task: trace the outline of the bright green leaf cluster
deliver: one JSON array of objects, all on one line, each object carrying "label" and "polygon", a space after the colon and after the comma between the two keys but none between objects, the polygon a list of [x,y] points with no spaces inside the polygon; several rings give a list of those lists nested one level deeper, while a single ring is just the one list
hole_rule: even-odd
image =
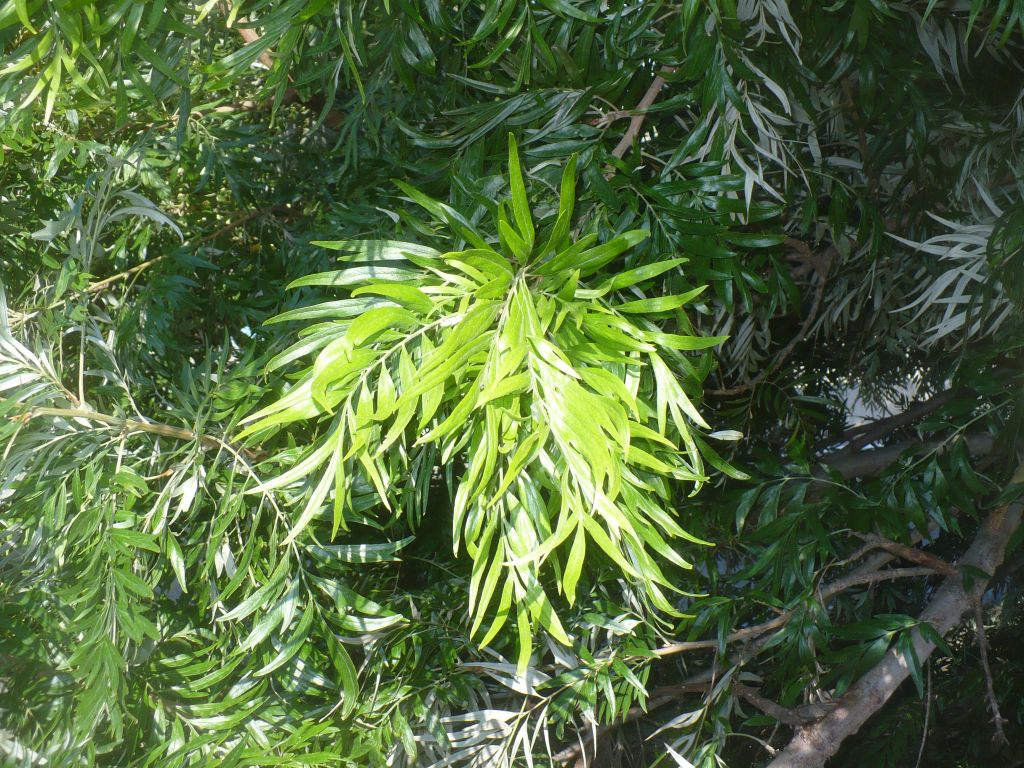
[{"label": "bright green leaf cluster", "polygon": [[[264,491],[282,488],[321,472],[287,540],[296,539],[333,495],[333,537],[344,524],[354,478],[360,474],[372,484],[385,508],[400,502],[399,487],[418,453],[428,451],[443,465],[459,465],[454,501],[454,541],[473,557],[469,602],[474,636],[490,621],[480,641],[486,645],[513,615],[522,641],[520,664],[526,664],[534,630],[540,626],[563,644],[571,641],[551,601],[554,589],[572,605],[590,552],[599,552],[664,612],[675,612],[664,590],[675,588],[662,566],[690,567],[669,541],[690,538],[671,506],[673,484],[684,483],[698,489],[707,478],[705,460],[725,466],[696,433],[709,428],[686,391],[697,391],[696,369],[679,352],[706,349],[724,341],[663,330],[700,290],[672,296],[644,295],[643,282],[686,261],[677,257],[613,276],[590,289],[585,281],[647,236],[643,231],[628,231],[600,245],[592,234],[573,241],[569,234],[575,195],[575,157],[565,169],[557,218],[544,237],[537,236],[514,140],[509,141],[511,205],[498,205],[496,248],[454,210],[407,188],[409,196],[452,226],[472,247],[444,253],[423,246],[391,241],[331,241],[318,244],[342,252],[343,268],[292,283],[349,288],[349,298],[287,313],[277,320],[318,319],[279,361],[316,352],[315,360],[286,396],[249,417],[248,436],[300,419],[329,419],[330,427],[300,462],[259,488]],[[615,292],[628,287],[637,298],[620,302]]]}]

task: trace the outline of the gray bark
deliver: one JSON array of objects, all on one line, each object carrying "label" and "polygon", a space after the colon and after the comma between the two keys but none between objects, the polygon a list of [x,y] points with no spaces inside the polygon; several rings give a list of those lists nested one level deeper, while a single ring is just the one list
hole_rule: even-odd
[{"label": "gray bark", "polygon": [[[908,442],[850,454],[842,452],[822,458],[822,462],[845,479],[876,476],[893,464],[904,454],[912,450],[915,455],[943,449],[943,443],[939,441],[919,442]],[[964,437],[968,450],[972,455],[981,456],[990,453],[994,444],[994,438],[987,434],[971,434]],[[827,474],[823,471],[816,475],[826,480]]]},{"label": "gray bark", "polygon": [[[894,649],[890,649],[880,662],[855,683],[836,703],[835,707],[823,719],[811,726],[797,730],[787,747],[769,764],[768,768],[818,768],[837,752],[844,739],[855,734],[866,721],[883,706],[910,674],[907,660]],[[1008,540],[1021,523],[1023,503],[1016,502],[996,509],[986,519],[959,565],[971,565],[991,575],[1002,564]],[[980,598],[987,586],[987,581],[975,580],[970,590],[965,590],[962,578],[948,578],[922,613],[919,619],[931,623],[940,635],[944,635],[960,623],[962,617]],[[936,647],[914,629],[913,643],[917,658],[923,662]],[[1024,483],[1024,464],[1015,474],[1010,483]]]}]

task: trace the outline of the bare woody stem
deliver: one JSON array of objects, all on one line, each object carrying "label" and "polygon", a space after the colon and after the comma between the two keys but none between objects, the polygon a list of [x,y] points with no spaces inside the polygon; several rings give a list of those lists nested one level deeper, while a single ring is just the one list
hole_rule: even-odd
[{"label": "bare woody stem", "polygon": [[[852,562],[878,550],[852,571],[820,588],[816,596],[824,604],[846,590],[857,586],[902,578],[923,577],[947,573],[952,566],[938,558],[928,566],[880,570],[905,553],[899,546],[884,548],[879,545],[889,541],[878,536],[845,562]],[[920,450],[939,450],[940,444],[911,442],[850,455],[840,452],[833,468],[846,478],[876,474],[915,446]],[[724,644],[736,646],[729,656],[728,667],[738,668],[757,656],[771,638],[772,633],[792,618],[794,611],[787,611],[767,621],[737,630],[725,637]],[[717,650],[723,642],[716,639],[678,642],[666,645],[654,652],[661,657],[692,651]],[[593,734],[581,734],[578,743],[564,749],[556,757],[565,762],[592,755],[595,739]],[[692,675],[682,685],[705,686],[722,671],[717,662],[712,667]],[[987,435],[970,435],[965,438],[972,453],[985,454],[992,448],[992,438]],[[923,539],[921,532],[915,532],[906,550],[921,552],[912,547]],[[622,722],[598,728],[598,738]],[[650,708],[664,704],[651,697],[647,702]],[[819,712],[818,717],[824,716],[825,712]]]},{"label": "bare woody stem", "polygon": [[[118,281],[128,278],[143,271],[167,258],[165,254],[147,260],[128,269],[99,281],[89,285],[86,290],[89,293],[95,293]],[[49,305],[50,309],[60,306],[66,302],[62,301]]]},{"label": "bare woody stem", "polygon": [[[748,641],[773,631],[785,625],[795,614],[795,610],[789,610],[770,620],[753,626],[737,630],[726,636],[723,641],[716,639],[671,643],[656,649],[655,652],[660,658],[680,653],[701,650],[711,650],[737,642]],[[857,586],[903,578],[914,578],[935,575],[936,568],[922,566],[884,570],[872,573],[854,574],[838,579],[821,588],[818,593],[821,602],[826,603],[843,592]]]},{"label": "bare woody stem", "polygon": [[969,393],[956,389],[950,389],[941,392],[926,400],[910,405],[898,413],[864,424],[858,425],[846,430],[837,441],[849,443],[846,447],[834,454],[836,456],[855,453],[871,443],[888,435],[897,429],[919,420],[950,403],[955,402]]},{"label": "bare woody stem", "polygon": [[[850,573],[819,589],[818,596],[823,603],[856,586],[901,578],[930,576],[936,574],[932,569],[923,567],[880,570],[897,556],[886,552],[865,563]],[[769,621],[733,632],[726,639],[726,644],[738,644],[738,648],[730,656],[731,667],[738,667],[757,656],[770,638],[770,633],[792,618],[793,612],[789,611]],[[716,664],[712,668],[696,673],[681,684],[655,689],[647,702],[647,710],[658,708],[677,700],[687,693],[707,690],[720,670]],[[579,742],[564,749],[555,756],[556,764],[593,757],[596,740],[593,734],[580,735]],[[718,649],[720,642],[708,640],[672,644],[656,651],[662,657],[689,651]],[[806,705],[789,712],[794,712],[804,725],[821,718],[831,709],[825,705]],[[617,726],[646,716],[642,707],[634,707],[620,720],[597,729],[598,740]],[[734,694],[746,699],[764,712],[765,708],[752,701],[749,692],[754,689],[737,688],[733,683]],[[785,723],[794,719],[787,714],[786,720],[776,718]]]},{"label": "bare woody stem", "polygon": [[261,458],[261,453],[250,449],[235,447],[225,440],[216,436],[200,434],[187,429],[170,425],[124,418],[87,409],[75,408],[36,407],[29,410],[21,418],[28,419],[48,416],[69,419],[81,419],[120,428],[123,432],[142,432],[184,441],[198,441],[204,448],[213,449],[227,448],[231,453],[241,453],[254,460]]},{"label": "bare woody stem", "polygon": [[671,74],[675,71],[675,67],[664,67],[654,79],[636,107],[627,130],[611,153],[614,158],[621,159],[625,155],[640,132],[646,117],[647,110],[655,103],[661,90],[666,84],[666,76]]},{"label": "bare woody stem", "polygon": [[[852,587],[900,578],[935,576],[937,571],[933,568],[923,566],[883,570],[878,570],[897,555],[887,551],[884,555],[819,589],[818,598],[824,604]],[[734,683],[733,692],[767,714],[786,724],[799,728],[798,734],[815,727],[813,724],[832,715],[832,706],[801,708],[790,710],[759,696],[756,690]],[[733,666],[739,666],[755,656],[769,638],[769,634],[791,620],[795,612],[787,611],[771,620],[730,633],[725,639],[725,644],[739,643],[740,647],[733,655]],[[655,689],[647,702],[647,710],[663,706],[688,693],[707,690],[714,680],[715,668],[697,674],[681,684]],[[579,743],[568,747],[555,755],[556,765],[593,756],[593,747],[597,742],[593,735],[582,736]],[[721,644],[719,640],[703,640],[669,644],[654,651],[660,657],[691,651],[718,649]],[[644,717],[648,713],[642,707],[634,707],[621,719],[597,730],[598,739],[615,727]],[[1018,504],[1017,519],[1019,523],[1020,512]],[[959,576],[947,582],[959,581]]]},{"label": "bare woody stem", "polygon": [[[812,726],[796,730],[789,744],[770,764],[770,768],[818,768],[836,753],[844,740],[855,733],[876,712],[881,709],[910,674],[910,662],[897,648],[892,648],[841,697],[832,711]],[[1020,526],[1024,504],[1018,501],[998,507],[988,515],[960,563],[993,574],[1003,561],[1009,540]],[[976,579],[970,588],[966,588],[961,577],[948,578],[919,616],[920,623],[928,622],[939,636],[943,636],[960,623],[963,615],[976,605],[988,584],[988,579]],[[915,629],[911,636],[914,652],[920,663],[925,663],[935,648],[934,644]],[[1014,474],[1011,485],[1024,483],[1024,464]]]},{"label": "bare woody stem", "polygon": [[875,548],[884,550],[903,559],[931,569],[948,577],[954,577],[959,573],[951,564],[934,555],[916,548],[899,543],[874,534],[855,534],[867,544]]},{"label": "bare woody stem", "polygon": [[994,682],[988,655],[988,643],[984,623],[984,616],[980,599],[975,601],[974,608],[976,631],[982,669],[986,685],[986,698],[989,710],[992,715],[992,721],[994,730],[992,741],[995,746],[1007,746],[1009,742],[1006,736],[1004,726],[1009,721],[1002,716],[995,691]]}]

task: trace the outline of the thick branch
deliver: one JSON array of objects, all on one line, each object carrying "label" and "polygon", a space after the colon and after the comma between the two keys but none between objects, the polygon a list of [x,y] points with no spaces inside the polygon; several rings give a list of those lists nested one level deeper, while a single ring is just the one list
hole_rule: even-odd
[{"label": "thick branch", "polygon": [[[818,599],[825,604],[847,590],[858,586],[903,578],[927,577],[937,573],[933,567],[918,567],[881,570],[898,556],[894,553],[884,550],[867,560],[849,573],[829,583],[818,590]],[[785,624],[794,615],[794,611],[787,611],[771,620],[736,631],[726,637],[727,644],[738,643],[739,647],[730,655],[730,665],[735,668],[743,665],[758,655],[772,637],[772,632]],[[683,693],[706,689],[721,671],[717,664],[695,674],[679,685],[655,689],[647,703],[648,709],[660,707],[679,697]],[[701,650],[712,650],[720,646],[717,640],[683,642],[667,645],[655,652],[662,657],[683,652]],[[579,743],[563,750],[555,757],[567,762],[588,753],[595,741],[593,733],[581,737]],[[817,721],[830,711],[832,706],[831,702],[826,705],[806,705],[793,710],[804,724]],[[628,711],[625,720],[597,729],[598,739],[615,727],[642,717],[644,712],[639,706]],[[915,544],[924,537],[916,531],[911,539]],[[672,690],[679,691],[673,698],[667,698]],[[786,724],[782,718],[775,718]]]},{"label": "thick branch", "polygon": [[732,689],[735,694],[747,701],[754,707],[778,721],[793,727],[797,727],[815,722],[822,717],[829,708],[827,705],[821,707],[813,705],[803,706],[790,709],[762,696],[757,690],[740,683],[734,683]]},{"label": "thick branch", "polygon": [[[944,450],[949,441],[909,441],[893,445],[852,454],[842,452],[826,456],[820,461],[845,479],[878,475],[909,451],[917,455]],[[964,437],[969,453],[979,456],[989,454],[994,446],[994,438],[987,434],[969,434]],[[814,473],[821,479],[827,479],[827,473],[822,469]]]},{"label": "thick branch", "polygon": [[[864,723],[883,706],[910,674],[909,663],[894,647],[840,698],[831,712],[813,726],[798,730],[787,747],[772,762],[768,768],[818,768],[836,753],[844,740],[857,732]],[[989,514],[961,562],[961,566],[970,566],[992,574],[1003,560],[1007,543],[1020,524],[1024,504],[1016,502],[998,508]],[[960,623],[962,617],[980,598],[987,586],[987,580],[976,579],[969,591],[964,588],[963,580],[958,577],[947,579],[920,616],[920,621],[930,623],[940,635],[944,635]],[[923,663],[936,647],[914,629],[912,639],[917,658]],[[1015,473],[1011,483],[1024,483],[1024,464]]]},{"label": "thick branch", "polygon": [[899,428],[921,419],[962,396],[963,391],[951,389],[941,392],[926,400],[909,406],[899,413],[847,429],[836,442],[848,442],[847,446],[835,454],[835,456],[855,453],[867,445],[884,437]]},{"label": "thick branch", "polygon": [[[846,590],[856,586],[899,578],[927,576],[934,572],[926,568],[908,568],[879,571],[896,557],[886,552],[864,564],[845,576],[819,590],[819,599],[826,602]],[[788,612],[773,620],[732,633],[731,642],[743,641],[730,656],[731,667],[739,667],[757,656],[771,638],[771,632],[791,618],[793,612]],[[681,684],[654,689],[647,701],[647,710],[657,708],[676,700],[684,693],[707,689],[721,672],[717,664],[693,675]],[[569,762],[585,754],[588,758],[594,754],[592,747],[596,742],[595,733],[579,735],[579,741],[555,755],[556,762]],[[628,711],[624,719],[596,729],[597,740],[616,727],[644,716],[644,708],[634,707]],[[795,709],[804,720],[818,720],[824,713],[830,705],[806,705]],[[718,641],[696,641],[678,652],[689,650],[708,650],[718,647]]]}]

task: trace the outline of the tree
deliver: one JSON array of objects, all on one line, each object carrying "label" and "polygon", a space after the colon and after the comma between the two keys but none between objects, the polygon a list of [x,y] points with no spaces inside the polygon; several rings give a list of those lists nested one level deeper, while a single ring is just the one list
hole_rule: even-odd
[{"label": "tree", "polygon": [[5,765],[231,766],[238,765],[854,765],[869,748],[881,764],[1003,764],[1022,738],[1020,423],[1024,292],[1022,173],[1024,6],[1016,2],[714,0],[704,3],[482,0],[474,3],[273,1],[113,3],[10,0],[1,6],[0,379],[0,754]]}]

